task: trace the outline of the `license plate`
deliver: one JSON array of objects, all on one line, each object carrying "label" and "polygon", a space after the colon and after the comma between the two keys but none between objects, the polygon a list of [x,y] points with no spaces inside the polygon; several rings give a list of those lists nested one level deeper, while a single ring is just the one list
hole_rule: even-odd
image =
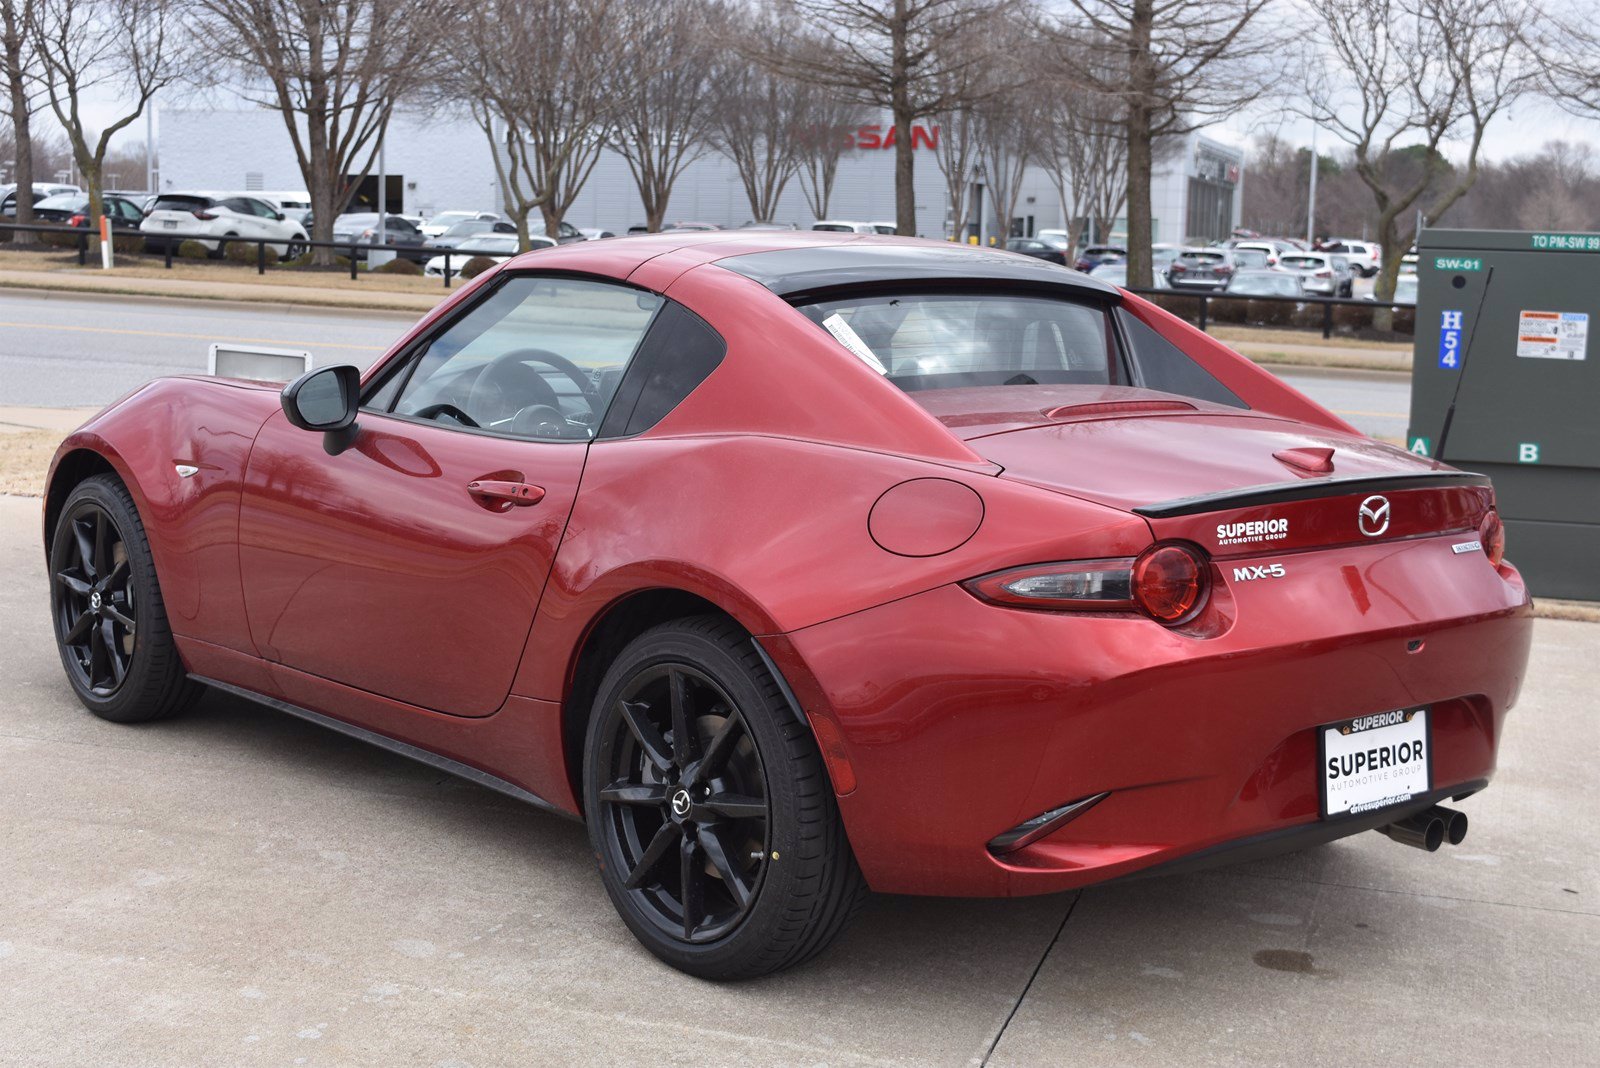
[{"label": "license plate", "polygon": [[1401,803],[1431,790],[1431,750],[1426,707],[1368,715],[1319,728],[1319,759],[1323,818],[1352,816]]},{"label": "license plate", "polygon": [[170,220],[165,220],[162,224],[165,229],[176,229],[178,225],[176,221]]}]

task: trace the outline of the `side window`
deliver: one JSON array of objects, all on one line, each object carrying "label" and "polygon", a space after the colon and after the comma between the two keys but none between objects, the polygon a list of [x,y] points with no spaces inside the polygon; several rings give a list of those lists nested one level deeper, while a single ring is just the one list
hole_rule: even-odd
[{"label": "side window", "polygon": [[1132,359],[1142,378],[1142,384],[1147,388],[1241,408],[1248,408],[1247,404],[1185,353],[1139,319],[1119,308],[1118,315],[1129,343]]},{"label": "side window", "polygon": [[238,213],[247,215],[253,214],[247,203],[241,198],[226,198],[217,202],[217,206]]},{"label": "side window", "polygon": [[409,358],[398,387],[385,382],[368,404],[375,404],[397,394],[391,410],[398,415],[531,438],[585,440],[595,435],[628,366],[664,300],[653,294],[616,284],[560,277],[517,276],[509,279]]},{"label": "side window", "polygon": [[656,320],[602,427],[601,437],[630,436],[648,430],[668,414],[719,366],[726,353],[725,341],[699,317],[678,304],[668,303]]}]

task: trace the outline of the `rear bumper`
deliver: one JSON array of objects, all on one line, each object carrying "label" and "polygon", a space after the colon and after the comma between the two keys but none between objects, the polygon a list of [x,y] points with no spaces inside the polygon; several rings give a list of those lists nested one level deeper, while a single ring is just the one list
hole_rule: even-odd
[{"label": "rear bumper", "polygon": [[[1430,705],[1433,787],[1456,794],[1478,788],[1492,776],[1503,719],[1519,691],[1531,638],[1531,607],[1517,572],[1452,555],[1447,544],[1417,543],[1399,549],[1364,546],[1300,555],[1296,575],[1311,575],[1304,561],[1315,557],[1322,581],[1235,586],[1218,573],[1209,635],[1178,633],[1141,618],[1019,611],[983,604],[958,587],[945,587],[764,642],[812,720],[832,772],[851,843],[872,887],[888,892],[1007,897],[1076,888],[1254,840],[1321,842],[1388,822],[1421,800],[1363,819],[1320,820],[1316,727],[1366,713]],[[1032,817],[1102,791],[1109,795],[1055,832],[1001,859],[986,848],[991,839]]]}]

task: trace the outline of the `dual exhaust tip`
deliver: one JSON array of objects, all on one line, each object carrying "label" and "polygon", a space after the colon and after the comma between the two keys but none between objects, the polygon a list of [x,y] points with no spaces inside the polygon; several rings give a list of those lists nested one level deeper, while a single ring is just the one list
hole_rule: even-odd
[{"label": "dual exhaust tip", "polygon": [[1451,846],[1462,844],[1468,829],[1468,818],[1463,812],[1436,805],[1424,811],[1376,829],[1394,841],[1430,852],[1436,851],[1447,841]]}]

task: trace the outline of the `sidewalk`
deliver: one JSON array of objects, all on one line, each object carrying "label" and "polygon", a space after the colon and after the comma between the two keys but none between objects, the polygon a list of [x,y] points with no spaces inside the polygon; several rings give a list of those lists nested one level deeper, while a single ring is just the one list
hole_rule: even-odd
[{"label": "sidewalk", "polygon": [[197,268],[185,264],[186,272],[175,268],[170,277],[151,277],[151,271],[169,274],[160,268],[141,267],[117,268],[109,272],[83,269],[25,270],[0,267],[0,288],[11,289],[257,303],[384,311],[427,312],[459,287],[446,291],[438,279],[368,277],[352,283],[347,276],[270,274],[262,276],[240,271],[249,281],[212,280],[183,276]]}]

